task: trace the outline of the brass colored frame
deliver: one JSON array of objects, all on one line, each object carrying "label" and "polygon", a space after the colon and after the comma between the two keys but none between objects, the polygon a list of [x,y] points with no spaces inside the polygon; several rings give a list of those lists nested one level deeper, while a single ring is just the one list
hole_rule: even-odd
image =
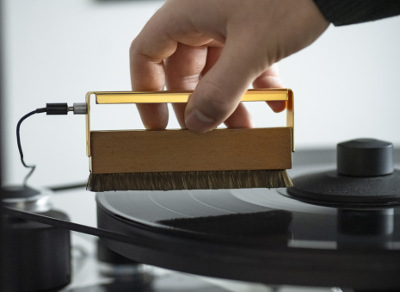
[{"label": "brass colored frame", "polygon": [[[91,95],[95,96],[96,104],[120,104],[143,103],[186,103],[192,91],[167,91],[145,92],[119,91],[93,91],[86,94],[87,113],[86,118],[86,133],[87,155],[91,157],[90,148],[90,107]],[[250,89],[243,94],[241,101],[287,101],[286,116],[286,126],[292,128],[292,151],[295,152],[294,141],[294,115],[293,92],[289,89]]]}]

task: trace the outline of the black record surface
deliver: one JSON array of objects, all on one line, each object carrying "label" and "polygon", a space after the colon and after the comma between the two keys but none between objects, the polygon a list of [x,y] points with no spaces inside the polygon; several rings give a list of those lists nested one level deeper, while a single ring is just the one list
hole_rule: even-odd
[{"label": "black record surface", "polygon": [[[106,239],[105,244],[116,252],[140,262],[191,273],[216,277],[272,284],[319,286],[336,286],[360,289],[400,289],[400,208],[341,209],[314,205],[298,201],[290,197],[285,189],[243,189],[239,190],[173,191],[126,191],[97,193],[98,219],[99,227],[113,230],[136,238],[138,244],[134,245]],[[299,152],[295,153],[295,166],[291,176],[333,168],[334,151]]]}]

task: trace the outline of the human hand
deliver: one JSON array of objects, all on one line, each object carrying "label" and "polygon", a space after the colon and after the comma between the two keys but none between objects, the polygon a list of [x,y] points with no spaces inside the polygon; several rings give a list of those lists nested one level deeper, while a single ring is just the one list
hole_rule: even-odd
[{"label": "human hand", "polygon": [[[155,14],[132,43],[130,50],[130,61],[132,90],[137,91],[147,91],[162,90],[165,86],[170,90],[194,90],[187,104],[173,104],[177,118],[181,126],[195,132],[203,133],[215,128],[223,122],[229,127],[251,127],[250,116],[239,100],[252,82],[255,88],[281,87],[275,63],[309,45],[321,35],[328,26],[328,23],[311,0],[168,0]],[[138,108],[145,127],[149,129],[164,129],[168,122],[168,109],[166,104],[139,104]],[[271,102],[269,107],[278,112],[286,108],[283,102]]]}]

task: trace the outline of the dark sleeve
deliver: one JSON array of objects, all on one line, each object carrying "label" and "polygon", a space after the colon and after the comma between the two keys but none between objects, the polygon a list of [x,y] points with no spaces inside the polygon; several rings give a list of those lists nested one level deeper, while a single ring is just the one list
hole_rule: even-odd
[{"label": "dark sleeve", "polygon": [[393,16],[400,15],[400,0],[313,0],[325,18],[336,26],[359,23],[376,20]]}]

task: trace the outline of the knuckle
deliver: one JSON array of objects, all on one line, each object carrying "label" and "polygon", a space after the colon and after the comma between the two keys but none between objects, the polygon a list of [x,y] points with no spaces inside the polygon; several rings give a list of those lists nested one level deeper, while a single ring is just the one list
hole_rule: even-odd
[{"label": "knuckle", "polygon": [[138,48],[138,41],[139,40],[135,39],[131,42],[131,44],[129,48],[129,54],[131,57],[137,54]]},{"label": "knuckle", "polygon": [[213,82],[207,82],[207,87],[208,89],[205,96],[206,101],[211,115],[214,116],[225,116],[232,111],[233,104],[233,100],[228,97],[226,93],[221,86]]}]

